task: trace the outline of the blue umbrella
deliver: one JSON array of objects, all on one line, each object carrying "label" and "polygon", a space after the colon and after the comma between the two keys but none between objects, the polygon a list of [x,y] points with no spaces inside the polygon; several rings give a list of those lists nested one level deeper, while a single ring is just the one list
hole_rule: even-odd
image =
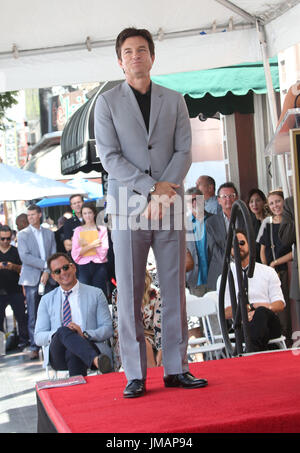
[{"label": "blue umbrella", "polygon": [[[87,198],[85,198],[85,201],[95,201],[99,199],[103,198],[103,189],[101,184],[90,181],[86,179],[74,179],[66,184],[66,186],[77,189],[81,192],[83,191],[87,194]],[[42,208],[54,206],[59,206],[63,205],[65,206],[69,205],[69,197],[63,197],[59,198],[55,197],[53,198],[44,198],[36,204]]]}]

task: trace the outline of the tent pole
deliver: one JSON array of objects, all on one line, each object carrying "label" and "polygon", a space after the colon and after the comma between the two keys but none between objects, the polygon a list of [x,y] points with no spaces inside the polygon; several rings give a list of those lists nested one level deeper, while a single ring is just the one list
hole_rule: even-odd
[{"label": "tent pole", "polygon": [[[267,43],[265,31],[264,26],[257,20],[256,24],[262,55],[265,74],[267,89],[267,93],[272,125],[274,135],[275,133],[278,122],[278,116],[276,100],[272,80],[269,62],[267,55]],[[290,193],[285,163],[283,155],[279,155],[275,157],[277,158],[278,169],[280,177],[280,181],[285,197],[289,197]],[[273,184],[277,182],[274,179],[273,180]]]},{"label": "tent pole", "polygon": [[256,23],[258,35],[262,56],[265,74],[267,89],[267,94],[269,103],[272,125],[274,134],[277,127],[278,119],[278,115],[275,94],[273,87],[272,79],[271,74],[269,62],[267,55],[267,44],[264,26],[257,20]]}]

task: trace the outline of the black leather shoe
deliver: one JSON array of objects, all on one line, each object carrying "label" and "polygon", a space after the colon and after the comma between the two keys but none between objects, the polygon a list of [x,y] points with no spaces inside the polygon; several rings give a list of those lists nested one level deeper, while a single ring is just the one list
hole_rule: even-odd
[{"label": "black leather shoe", "polygon": [[194,377],[189,371],[185,373],[172,375],[168,375],[163,378],[164,380],[165,387],[178,387],[192,389],[196,388],[205,387],[208,383],[206,379],[199,379]]},{"label": "black leather shoe", "polygon": [[108,356],[104,354],[100,354],[98,357],[97,363],[97,367],[99,371],[103,374],[108,373],[113,371],[112,369],[111,362]]},{"label": "black leather shoe", "polygon": [[145,380],[135,379],[129,381],[123,393],[124,398],[132,398],[139,397],[145,394],[146,390],[145,384]]}]

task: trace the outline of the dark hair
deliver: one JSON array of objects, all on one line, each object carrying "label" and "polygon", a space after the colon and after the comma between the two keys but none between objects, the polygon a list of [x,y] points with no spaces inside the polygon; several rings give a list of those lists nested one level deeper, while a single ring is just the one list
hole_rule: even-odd
[{"label": "dark hair", "polygon": [[227,182],[225,183],[224,183],[218,188],[217,195],[219,198],[220,191],[221,189],[226,188],[232,188],[235,192],[237,196],[238,194],[238,192],[235,186],[232,182]]},{"label": "dark hair", "polygon": [[267,199],[265,195],[261,190],[257,188],[254,188],[249,191],[247,199],[247,204],[248,206],[251,198],[254,194],[258,194],[259,196],[265,204],[267,201]]},{"label": "dark hair", "polygon": [[122,30],[119,34],[116,40],[115,47],[116,52],[118,59],[121,59],[121,48],[126,39],[136,36],[140,36],[145,39],[148,42],[149,50],[152,57],[155,54],[154,45],[153,39],[151,34],[148,30],[144,29],[138,29],[134,27],[130,27]]},{"label": "dark hair", "polygon": [[10,232],[10,233],[12,232],[11,228],[7,225],[0,225],[0,232]]},{"label": "dark hair", "polygon": [[202,191],[196,187],[192,187],[188,189],[187,189],[185,193],[187,194],[185,195],[203,195]]},{"label": "dark hair", "polygon": [[235,230],[235,234],[242,234],[246,239],[248,243],[247,234],[245,230],[241,228],[239,228]]},{"label": "dark hair", "polygon": [[30,205],[27,209],[30,211],[34,211],[34,210],[38,212],[38,213],[42,213],[42,209],[40,208],[41,207],[35,204]]},{"label": "dark hair", "polygon": [[61,257],[64,257],[69,263],[73,263],[72,257],[67,254],[62,252],[58,252],[56,253],[55,253],[48,258],[47,263],[48,269],[51,270],[50,266],[51,262]]},{"label": "dark hair", "polygon": [[71,200],[76,197],[80,197],[83,202],[84,200],[84,199],[82,195],[80,194],[74,194],[69,197],[69,201],[71,204]]}]

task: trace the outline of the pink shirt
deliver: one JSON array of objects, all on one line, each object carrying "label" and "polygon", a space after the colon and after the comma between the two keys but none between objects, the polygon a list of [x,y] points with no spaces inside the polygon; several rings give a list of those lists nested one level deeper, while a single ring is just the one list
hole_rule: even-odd
[{"label": "pink shirt", "polygon": [[72,246],[71,255],[73,259],[77,264],[82,265],[86,264],[92,261],[96,263],[103,263],[107,262],[107,254],[109,247],[108,239],[107,228],[103,226],[100,226],[98,232],[99,239],[101,240],[101,246],[96,248],[96,255],[86,256],[80,256],[81,245],[79,245],[80,232],[85,230],[82,226],[78,226],[80,227],[75,228],[72,240]]}]

